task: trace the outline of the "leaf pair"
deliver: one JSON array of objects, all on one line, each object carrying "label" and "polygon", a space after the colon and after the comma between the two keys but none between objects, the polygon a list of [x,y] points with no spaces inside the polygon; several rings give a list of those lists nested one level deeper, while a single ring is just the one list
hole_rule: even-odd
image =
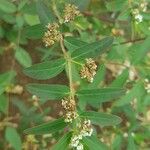
[{"label": "leaf pair", "polygon": [[[96,103],[100,103],[108,101],[119,98],[120,96],[124,95],[125,91],[124,89],[114,88],[105,88],[103,89],[95,89],[81,90],[77,91],[76,95],[78,98],[78,99],[82,101]],[[42,99],[53,100],[57,100],[69,95],[69,87],[65,86],[66,85],[42,84],[28,84],[27,87],[28,91],[34,95],[36,95]]]},{"label": "leaf pair", "polygon": [[[30,67],[25,69],[24,72],[27,75],[33,78],[42,80],[44,79],[48,79],[54,77],[64,70],[65,66],[65,60],[62,58],[57,60],[44,62],[42,63],[36,64]],[[81,59],[88,57],[97,56],[97,55],[102,53],[112,44],[113,40],[113,38],[109,37],[100,41],[89,44],[86,44],[80,47],[79,48],[77,43],[76,45],[73,45],[73,49],[74,49],[71,55],[72,59],[73,59],[77,60],[83,58]],[[75,48],[78,47],[77,49]]]},{"label": "leaf pair", "polygon": [[[117,116],[104,113],[96,112],[84,112],[80,114],[80,117],[86,118],[91,120],[93,124],[103,126],[107,126],[116,125],[121,122],[121,119],[118,117]],[[61,118],[54,121],[45,123],[35,127],[31,128],[28,129],[24,131],[24,133],[29,134],[34,134],[38,135],[43,134],[59,132],[57,131],[62,130],[68,125],[63,121],[65,120]],[[64,135],[52,149],[53,150],[57,150],[62,149],[60,150],[65,150],[67,149],[70,142],[71,137],[71,133],[66,133],[68,134]],[[106,149],[106,146],[105,146],[95,138],[94,137],[90,138],[83,138],[83,143],[91,150],[94,145],[95,149],[93,150],[97,150],[96,148],[100,149]]]}]

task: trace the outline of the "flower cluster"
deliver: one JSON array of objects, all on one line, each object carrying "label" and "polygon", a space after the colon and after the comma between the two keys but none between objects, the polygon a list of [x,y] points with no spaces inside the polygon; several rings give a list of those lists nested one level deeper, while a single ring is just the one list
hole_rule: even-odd
[{"label": "flower cluster", "polygon": [[76,104],[74,100],[68,98],[64,98],[63,100],[62,98],[62,106],[65,111],[65,122],[71,122],[78,117],[78,115],[76,111]]},{"label": "flower cluster", "polygon": [[96,74],[97,66],[95,62],[92,58],[88,58],[90,59],[86,59],[86,64],[84,64],[80,72],[81,79],[82,78],[87,78],[88,82],[91,82],[92,84],[93,80],[93,79]]},{"label": "flower cluster", "polygon": [[133,9],[132,14],[133,15],[135,20],[137,24],[143,21],[143,17],[140,13],[139,9]]},{"label": "flower cluster", "polygon": [[49,24],[45,27],[47,27],[47,31],[45,33],[43,38],[43,42],[44,42],[46,47],[51,46],[56,42],[60,40],[61,36],[61,35],[58,29],[59,27],[60,26],[56,23],[52,23],[54,24]]},{"label": "flower cluster", "polygon": [[65,6],[64,13],[64,22],[68,22],[74,20],[75,17],[81,14],[80,13],[80,12],[76,6],[71,4],[69,4]]},{"label": "flower cluster", "polygon": [[145,90],[148,92],[146,93],[150,93],[150,81],[147,79],[143,80],[145,81]]},{"label": "flower cluster", "polygon": [[142,12],[146,12],[147,10],[147,8],[148,2],[146,2],[145,0],[139,4],[139,8],[140,8]]},{"label": "flower cluster", "polygon": [[143,17],[141,13],[144,12],[146,12],[148,3],[146,1],[142,1],[144,2],[139,3],[137,7],[138,8],[133,9],[132,11],[132,15],[133,15],[135,20],[137,24],[143,21]]},{"label": "flower cluster", "polygon": [[74,148],[76,148],[76,150],[83,150],[83,144],[81,142],[82,138],[87,136],[91,136],[93,132],[93,127],[92,129],[91,121],[89,120],[84,120],[83,124],[81,125],[79,125],[79,129],[80,133],[73,136],[72,135],[70,146]]}]

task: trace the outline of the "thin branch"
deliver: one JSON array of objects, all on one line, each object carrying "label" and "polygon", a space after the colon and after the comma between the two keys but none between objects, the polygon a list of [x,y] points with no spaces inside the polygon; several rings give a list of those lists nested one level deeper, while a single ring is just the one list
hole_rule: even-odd
[{"label": "thin branch", "polygon": [[142,41],[146,39],[145,37],[143,38],[142,38],[130,40],[123,42],[120,43],[121,45],[130,43],[134,43]]}]

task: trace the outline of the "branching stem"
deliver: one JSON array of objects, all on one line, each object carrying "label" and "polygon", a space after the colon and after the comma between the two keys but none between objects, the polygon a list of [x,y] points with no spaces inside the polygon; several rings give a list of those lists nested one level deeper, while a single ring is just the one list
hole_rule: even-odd
[{"label": "branching stem", "polygon": [[66,51],[64,44],[63,35],[60,40],[60,45],[65,58],[67,62],[67,65],[68,69],[67,67],[68,71],[69,84],[70,90],[70,98],[74,100],[74,90],[73,86],[72,71],[72,64],[71,66],[72,60],[70,56]]}]

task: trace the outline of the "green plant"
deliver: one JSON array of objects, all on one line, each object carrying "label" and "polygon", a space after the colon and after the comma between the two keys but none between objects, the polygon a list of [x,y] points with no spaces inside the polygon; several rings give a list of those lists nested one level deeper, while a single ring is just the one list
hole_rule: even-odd
[{"label": "green plant", "polygon": [[[0,149],[4,149],[8,150],[12,148],[16,150],[39,149],[44,150],[48,149],[57,150],[77,149],[94,150],[108,149],[117,150],[128,149],[126,150],[147,149],[149,148],[150,127],[149,129],[150,84],[149,80],[150,76],[149,63],[150,59],[149,54],[150,45],[149,18],[149,0],[140,0],[136,1],[130,0],[113,0],[109,1],[97,0],[89,1],[91,0],[65,0],[36,0],[31,1],[25,0],[12,2],[8,0],[0,0],[0,32],[1,44],[0,48],[1,58],[5,57],[5,53],[13,53],[10,69],[0,75],[0,132],[4,135],[5,139],[0,139]],[[41,63],[36,63],[32,65],[32,62],[38,62],[36,58],[39,54]],[[18,114],[14,113],[11,109],[11,105],[17,109]],[[29,83],[31,80],[25,76],[35,79],[37,83]],[[25,88],[33,96],[23,94],[23,90],[26,94]],[[18,64],[21,66],[21,74],[18,70]],[[54,119],[49,117],[51,113],[54,113]],[[53,143],[49,144],[53,139],[58,140]],[[52,106],[56,104],[55,110]],[[33,50],[32,51],[32,47],[37,47]],[[24,76],[20,80],[20,76]],[[56,82],[57,79],[62,80]],[[22,75],[23,72],[26,76]]]}]

